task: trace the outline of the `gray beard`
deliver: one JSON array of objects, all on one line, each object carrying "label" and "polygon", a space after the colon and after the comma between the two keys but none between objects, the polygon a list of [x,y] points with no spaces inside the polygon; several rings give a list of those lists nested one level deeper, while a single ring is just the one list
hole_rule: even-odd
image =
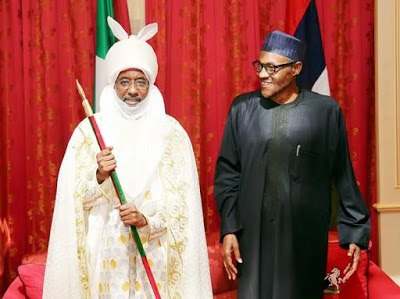
[{"label": "gray beard", "polygon": [[117,104],[117,106],[121,113],[123,117],[128,119],[133,118],[137,118],[141,117],[143,113],[146,109],[148,105],[149,101],[148,101],[147,97],[140,102],[138,103],[134,106],[127,104],[125,101],[121,100],[115,93],[115,100]]}]

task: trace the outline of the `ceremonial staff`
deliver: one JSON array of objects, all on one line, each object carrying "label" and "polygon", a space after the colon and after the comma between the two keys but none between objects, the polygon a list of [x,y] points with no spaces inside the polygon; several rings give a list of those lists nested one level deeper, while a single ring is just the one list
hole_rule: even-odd
[{"label": "ceremonial staff", "polygon": [[[154,293],[156,299],[161,299],[154,277],[149,264],[141,241],[139,235],[135,226],[130,225],[130,230],[139,252],[148,278]],[[98,126],[91,107],[86,97],[83,89],[78,80],[76,80],[77,89],[82,99],[82,105],[89,120],[101,150],[105,149],[106,147],[105,143]],[[117,174],[115,170],[110,173],[112,180],[113,184],[116,191],[121,204],[126,204],[126,199],[119,181]]]}]

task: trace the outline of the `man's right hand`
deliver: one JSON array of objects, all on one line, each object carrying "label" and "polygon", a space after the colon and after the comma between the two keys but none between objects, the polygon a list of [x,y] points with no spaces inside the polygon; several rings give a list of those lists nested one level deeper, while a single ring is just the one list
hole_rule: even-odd
[{"label": "man's right hand", "polygon": [[243,262],[241,258],[239,247],[239,244],[237,238],[235,234],[228,234],[224,236],[223,240],[222,249],[222,253],[224,266],[230,280],[235,280],[238,272],[232,257],[234,257],[235,261],[239,263]]},{"label": "man's right hand", "polygon": [[98,168],[96,173],[96,177],[99,184],[101,184],[110,174],[110,172],[114,170],[116,166],[116,161],[114,156],[112,153],[112,146],[108,146],[103,150],[96,154],[96,158],[98,166]]}]

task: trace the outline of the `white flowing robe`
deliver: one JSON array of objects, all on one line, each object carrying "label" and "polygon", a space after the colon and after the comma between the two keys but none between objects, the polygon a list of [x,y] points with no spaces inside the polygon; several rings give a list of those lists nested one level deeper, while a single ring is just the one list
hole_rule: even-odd
[{"label": "white flowing robe", "polygon": [[[145,118],[132,121],[107,117],[107,113],[95,115],[107,145],[112,145],[117,162],[116,171],[128,202],[133,202],[148,220],[148,225],[138,230],[148,260],[162,298],[196,298],[203,299],[212,298],[211,284],[197,172],[191,143],[185,131],[176,120],[169,116],[163,115],[150,121]],[[120,220],[119,211],[113,207],[118,200],[110,177],[99,186],[96,179],[96,154],[100,151],[88,120],[83,120],[75,130],[68,145],[60,170],[49,247],[44,286],[44,298],[154,298],[150,284],[147,277],[138,251],[128,227]]]}]

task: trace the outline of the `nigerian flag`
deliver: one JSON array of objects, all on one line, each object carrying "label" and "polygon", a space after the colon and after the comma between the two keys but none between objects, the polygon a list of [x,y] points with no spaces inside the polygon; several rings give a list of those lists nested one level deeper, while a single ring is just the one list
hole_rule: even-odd
[{"label": "nigerian flag", "polygon": [[96,32],[96,53],[95,76],[95,97],[93,101],[93,109],[96,113],[99,109],[99,105],[100,95],[102,90],[106,84],[105,69],[105,62],[104,60],[107,53],[110,48],[115,42],[115,38],[110,29],[107,22],[107,16],[114,18],[113,0],[97,0],[97,8],[96,17],[97,21]]}]

